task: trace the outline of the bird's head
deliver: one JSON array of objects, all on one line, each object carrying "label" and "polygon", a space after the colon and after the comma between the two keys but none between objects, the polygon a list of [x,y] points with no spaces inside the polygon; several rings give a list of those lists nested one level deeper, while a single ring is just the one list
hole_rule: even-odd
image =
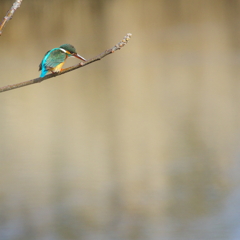
[{"label": "bird's head", "polygon": [[67,54],[68,58],[69,57],[73,56],[80,59],[84,61],[85,61],[87,60],[78,54],[77,53],[75,47],[70,44],[64,44],[59,47],[63,52]]}]

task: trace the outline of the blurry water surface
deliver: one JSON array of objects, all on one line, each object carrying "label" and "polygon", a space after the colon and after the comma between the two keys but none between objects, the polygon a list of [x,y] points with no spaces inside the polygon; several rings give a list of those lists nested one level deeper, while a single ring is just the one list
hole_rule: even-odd
[{"label": "blurry water surface", "polygon": [[[240,161],[240,67],[240,1],[218,0],[201,1],[181,0],[67,0],[23,0],[22,4],[4,30],[0,40],[1,56],[0,60],[1,86],[28,80],[38,76],[38,66],[45,52],[64,43],[72,43],[80,55],[90,58],[113,46],[129,31],[134,35],[126,47],[100,61],[59,77],[26,87],[0,94],[0,240],[69,240],[73,239],[96,240],[194,240],[240,240],[240,179],[239,175]],[[2,0],[0,4],[0,19],[4,16],[14,1]],[[76,59],[69,59],[66,66],[78,63]]]}]

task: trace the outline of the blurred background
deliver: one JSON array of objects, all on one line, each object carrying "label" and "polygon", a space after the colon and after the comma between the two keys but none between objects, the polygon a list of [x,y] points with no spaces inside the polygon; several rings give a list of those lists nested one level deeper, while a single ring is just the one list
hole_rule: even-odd
[{"label": "blurred background", "polygon": [[[214,240],[240,240],[240,67],[240,0],[234,0],[67,0],[23,0],[21,7],[16,11],[12,19],[6,26],[0,39],[1,56],[0,61],[1,87],[39,77],[38,66],[46,51],[65,43],[73,44],[80,55],[88,59],[115,45],[129,32],[134,36],[124,48],[96,63],[41,83],[1,93],[0,101],[0,240],[146,240]],[[15,0],[0,0],[0,15],[2,19]],[[65,67],[78,63],[78,59],[69,59]]]}]

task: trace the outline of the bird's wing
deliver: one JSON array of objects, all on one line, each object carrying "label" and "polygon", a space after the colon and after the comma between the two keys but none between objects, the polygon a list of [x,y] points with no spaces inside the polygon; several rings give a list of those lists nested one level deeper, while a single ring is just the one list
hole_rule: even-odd
[{"label": "bird's wing", "polygon": [[39,67],[39,68],[41,71],[43,64],[45,68],[54,68],[61,63],[65,61],[66,57],[67,57],[65,53],[63,52],[58,48],[54,49],[53,49],[47,52],[42,61]]},{"label": "bird's wing", "polygon": [[39,71],[43,70],[42,69],[42,65],[45,58],[50,51],[50,49],[47,53],[46,51],[46,54],[45,54],[43,59],[39,65]]}]

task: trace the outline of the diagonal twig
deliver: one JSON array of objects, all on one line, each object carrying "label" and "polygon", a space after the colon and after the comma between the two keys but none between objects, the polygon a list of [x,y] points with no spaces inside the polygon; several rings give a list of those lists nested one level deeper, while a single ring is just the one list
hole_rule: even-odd
[{"label": "diagonal twig", "polygon": [[1,23],[0,26],[0,36],[1,36],[3,29],[7,22],[12,19],[14,13],[17,9],[18,8],[19,8],[22,2],[22,0],[16,0],[10,9],[7,13],[5,17],[3,18]]},{"label": "diagonal twig", "polygon": [[98,61],[100,60],[106,56],[118,50],[119,50],[127,44],[130,39],[132,35],[131,33],[128,33],[120,42],[113,47],[90,59],[86,61],[62,70],[60,73],[53,73],[49,74],[42,78],[41,77],[30,80],[23,82],[15,84],[9,85],[2,87],[0,87],[0,93],[29,85],[36,83],[39,83],[50,78],[52,78],[66,73],[77,69],[83,67],[96,61]]}]

